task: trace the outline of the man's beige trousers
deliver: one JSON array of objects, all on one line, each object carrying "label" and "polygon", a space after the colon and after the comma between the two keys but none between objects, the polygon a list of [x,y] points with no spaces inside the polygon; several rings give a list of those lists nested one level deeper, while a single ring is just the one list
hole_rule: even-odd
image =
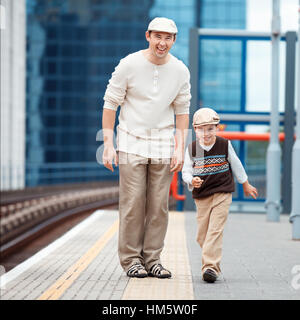
[{"label": "man's beige trousers", "polygon": [[197,240],[202,250],[202,275],[205,270],[209,268],[214,270],[218,275],[220,272],[220,264],[222,256],[222,246],[223,232],[232,199],[232,193],[217,193],[202,199],[194,199],[197,207],[197,219],[198,225]]},{"label": "man's beige trousers", "polygon": [[120,179],[119,194],[119,230],[118,251],[121,265],[126,272],[134,262],[140,262],[148,269],[153,265],[160,262],[160,255],[162,251],[168,223],[168,211],[169,189],[173,174],[170,171],[170,159],[155,159],[145,158],[137,155],[119,152],[119,175]]}]

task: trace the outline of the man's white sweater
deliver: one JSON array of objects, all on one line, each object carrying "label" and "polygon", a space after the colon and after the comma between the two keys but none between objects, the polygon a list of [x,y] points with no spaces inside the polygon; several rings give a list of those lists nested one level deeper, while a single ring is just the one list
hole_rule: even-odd
[{"label": "man's white sweater", "polygon": [[120,106],[119,124],[117,130],[117,150],[129,153],[133,153],[150,158],[171,158],[174,146],[174,115],[185,114],[189,114],[190,98],[190,76],[188,68],[179,60],[172,55],[167,63],[160,65],[156,65],[152,63],[146,58],[142,50],[129,55],[121,60],[113,73],[106,90],[104,97],[104,108],[115,110]]}]

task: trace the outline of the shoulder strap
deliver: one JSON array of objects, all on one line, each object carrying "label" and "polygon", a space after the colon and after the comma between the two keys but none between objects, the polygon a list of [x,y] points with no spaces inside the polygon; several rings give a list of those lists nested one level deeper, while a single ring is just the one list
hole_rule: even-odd
[{"label": "shoulder strap", "polygon": [[191,159],[195,157],[196,155],[196,141],[194,141],[188,145],[188,147],[189,155]]},{"label": "shoulder strap", "polygon": [[218,147],[220,150],[221,151],[225,153],[226,157],[227,160],[228,156],[228,140],[222,137],[216,136],[217,141],[215,142],[218,143]]},{"label": "shoulder strap", "polygon": [[204,150],[197,141],[196,139],[195,141],[194,141],[188,146],[189,150],[189,154],[191,159],[195,158],[196,157],[203,157],[204,155]]}]

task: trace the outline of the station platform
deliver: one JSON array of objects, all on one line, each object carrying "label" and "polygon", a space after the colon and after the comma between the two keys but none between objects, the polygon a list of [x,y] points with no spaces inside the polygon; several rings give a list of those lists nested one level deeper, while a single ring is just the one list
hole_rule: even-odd
[{"label": "station platform", "polygon": [[291,240],[291,226],[286,215],[281,216],[280,222],[267,222],[265,214],[248,214],[230,213],[226,225],[223,240],[223,257],[221,265],[222,274],[214,284],[205,283],[201,278],[201,250],[196,241],[196,213],[192,211],[180,212],[171,211],[165,245],[162,256],[162,264],[172,272],[172,279],[140,278],[128,278],[120,266],[117,251],[118,225],[118,211],[108,210],[97,210],[85,220],[26,261],[1,276],[0,280],[1,292],[1,300],[216,300],[271,299],[300,300],[300,242]]}]

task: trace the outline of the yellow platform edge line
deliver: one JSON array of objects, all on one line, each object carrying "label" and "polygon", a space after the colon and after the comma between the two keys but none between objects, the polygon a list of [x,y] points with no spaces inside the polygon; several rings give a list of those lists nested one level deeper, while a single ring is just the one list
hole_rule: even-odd
[{"label": "yellow platform edge line", "polygon": [[106,232],[103,236],[101,236],[93,246],[76,262],[51,286],[36,300],[56,300],[60,298],[64,293],[74,282],[80,275],[96,257],[114,235],[118,229],[119,221],[120,220],[116,220]]}]

